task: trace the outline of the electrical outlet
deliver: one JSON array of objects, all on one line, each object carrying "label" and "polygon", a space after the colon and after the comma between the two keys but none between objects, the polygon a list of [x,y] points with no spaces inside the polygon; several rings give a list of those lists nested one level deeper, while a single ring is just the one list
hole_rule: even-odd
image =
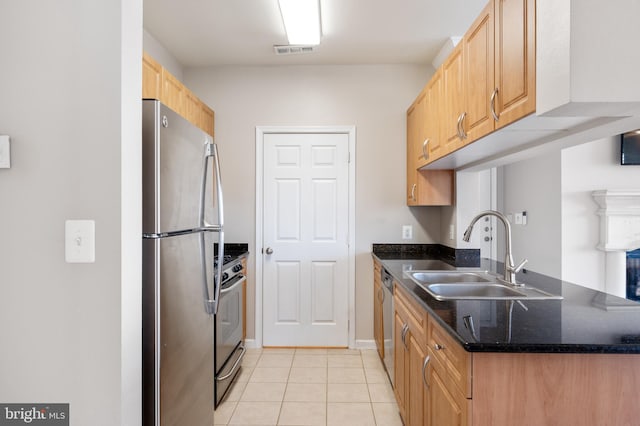
[{"label": "electrical outlet", "polygon": [[412,226],[410,225],[403,225],[402,228],[402,239],[407,240],[413,239],[412,238]]},{"label": "electrical outlet", "polygon": [[450,224],[449,231],[449,238],[450,240],[454,240],[455,236],[455,229],[453,224]]}]

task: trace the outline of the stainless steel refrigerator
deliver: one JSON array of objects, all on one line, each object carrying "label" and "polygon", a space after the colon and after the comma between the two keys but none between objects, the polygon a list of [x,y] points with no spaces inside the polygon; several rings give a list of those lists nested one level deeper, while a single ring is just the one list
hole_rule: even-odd
[{"label": "stainless steel refrigerator", "polygon": [[143,100],[143,389],[143,425],[213,425],[214,405],[214,315],[217,309],[221,269],[214,271],[214,243],[218,243],[219,265],[224,255],[223,205],[217,149],[211,137],[158,101]]}]

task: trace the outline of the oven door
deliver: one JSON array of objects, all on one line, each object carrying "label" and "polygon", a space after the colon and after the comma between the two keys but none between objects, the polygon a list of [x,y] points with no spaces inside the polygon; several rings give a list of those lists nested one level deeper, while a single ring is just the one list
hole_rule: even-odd
[{"label": "oven door", "polygon": [[215,348],[214,352],[215,366],[215,383],[214,388],[215,396],[214,407],[218,406],[229,389],[233,381],[241,369],[241,362],[245,352],[242,342],[243,324],[242,289],[246,277],[240,275],[227,283],[223,283],[218,310],[215,320]]},{"label": "oven door", "polygon": [[243,283],[247,278],[242,275],[238,275],[237,278],[227,283],[223,283],[220,296],[218,312],[215,317],[215,371],[217,375],[236,348],[242,339],[243,321],[242,293]]}]

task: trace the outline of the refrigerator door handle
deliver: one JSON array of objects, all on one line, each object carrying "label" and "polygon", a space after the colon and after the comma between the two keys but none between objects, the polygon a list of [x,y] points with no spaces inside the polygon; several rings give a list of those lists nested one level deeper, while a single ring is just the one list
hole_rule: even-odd
[{"label": "refrigerator door handle", "polygon": [[143,238],[148,239],[157,239],[184,235],[196,233],[201,232],[219,232],[222,228],[218,225],[210,225],[206,226],[188,229],[173,231],[158,233],[143,233]]},{"label": "refrigerator door handle", "polygon": [[[213,299],[211,299],[209,292],[206,255],[204,233],[200,233],[200,246],[203,281],[203,294],[205,305],[205,309],[208,314],[216,314],[217,312],[220,295],[222,275],[222,268],[224,256],[223,199],[218,152],[217,151],[217,146],[207,140],[204,146],[205,151],[203,161],[199,209],[199,225],[202,230],[215,231],[219,233],[218,249],[218,263],[219,267],[214,270],[214,280]],[[207,186],[207,178],[209,159],[213,158],[213,172],[216,185],[218,224],[214,225],[208,224],[205,217],[205,205]]]}]

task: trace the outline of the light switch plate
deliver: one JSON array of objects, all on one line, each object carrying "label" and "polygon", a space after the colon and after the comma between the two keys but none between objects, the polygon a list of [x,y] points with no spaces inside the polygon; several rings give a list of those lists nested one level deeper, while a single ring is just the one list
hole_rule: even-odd
[{"label": "light switch plate", "polygon": [[10,139],[8,135],[0,135],[0,168],[10,168]]},{"label": "light switch plate", "polygon": [[91,263],[95,262],[95,221],[91,220],[67,220],[65,223],[65,261],[68,263]]}]

